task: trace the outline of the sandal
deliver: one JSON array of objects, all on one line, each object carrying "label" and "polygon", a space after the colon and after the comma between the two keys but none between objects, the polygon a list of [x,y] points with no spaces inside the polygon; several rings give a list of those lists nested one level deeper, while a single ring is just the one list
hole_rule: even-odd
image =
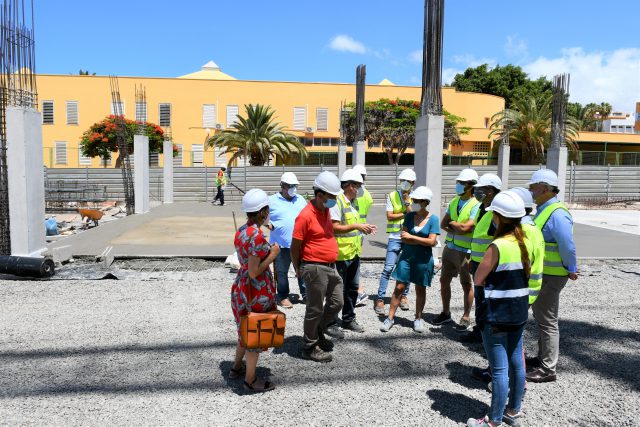
[{"label": "sandal", "polygon": [[[244,390],[252,392],[264,392],[272,390],[276,387],[272,382],[256,378],[251,384],[244,380]],[[262,385],[259,384],[259,381],[262,382]]]},{"label": "sandal", "polygon": [[245,366],[243,363],[240,368],[236,368],[238,369],[232,367],[229,371],[228,378],[231,379],[236,379],[240,377],[243,372],[245,368]]}]

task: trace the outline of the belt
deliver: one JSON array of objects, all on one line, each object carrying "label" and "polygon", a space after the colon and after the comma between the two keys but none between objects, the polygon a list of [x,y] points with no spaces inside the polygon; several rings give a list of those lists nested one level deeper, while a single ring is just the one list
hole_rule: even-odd
[{"label": "belt", "polygon": [[319,262],[313,261],[308,261],[304,260],[300,263],[302,264],[306,264],[319,265],[325,266],[331,268],[335,268],[336,264],[334,263]]}]

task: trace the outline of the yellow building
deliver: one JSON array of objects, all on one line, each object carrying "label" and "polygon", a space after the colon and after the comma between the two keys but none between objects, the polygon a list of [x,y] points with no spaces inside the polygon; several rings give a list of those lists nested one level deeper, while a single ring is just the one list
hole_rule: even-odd
[{"label": "yellow building", "polygon": [[[205,145],[206,138],[214,132],[231,127],[238,114],[244,115],[244,104],[263,104],[272,106],[277,120],[289,131],[300,137],[311,154],[306,163],[335,163],[339,133],[339,114],[341,101],[351,102],[355,100],[355,84],[254,81],[238,80],[222,72],[214,62],[208,62],[200,71],[176,78],[132,77],[118,77],[123,110],[127,118],[134,119],[145,114],[148,121],[171,129],[172,138],[181,154],[173,159],[175,166],[216,166],[226,163],[226,155]],[[44,164],[48,167],[97,167],[104,166],[99,159],[81,157],[78,146],[82,133],[94,123],[113,113],[109,81],[106,76],[62,75],[37,75],[37,81],[41,111],[43,115]],[[466,119],[464,126],[472,128],[468,135],[462,135],[462,145],[451,148],[450,155],[487,157],[492,150],[489,137],[491,117],[505,107],[504,99],[493,95],[459,92],[446,86],[443,90],[443,107],[451,113]],[[420,87],[395,85],[386,79],[378,84],[366,85],[366,100],[377,100],[382,98],[420,100]],[[367,163],[386,164],[386,156],[379,148],[367,148]],[[146,88],[147,105],[135,105],[135,87],[141,85]],[[152,157],[152,162],[162,166],[162,155]],[[414,152],[410,148],[406,153],[410,155]]]}]

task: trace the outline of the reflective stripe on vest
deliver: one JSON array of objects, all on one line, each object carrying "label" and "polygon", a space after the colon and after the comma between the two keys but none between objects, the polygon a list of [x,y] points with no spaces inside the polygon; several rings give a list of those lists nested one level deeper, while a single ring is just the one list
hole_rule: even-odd
[{"label": "reflective stripe on vest", "polygon": [[[400,193],[397,190],[389,194],[390,199],[392,206],[394,214],[402,213],[406,213],[407,209],[401,197]],[[403,218],[387,222],[387,226],[386,233],[395,233],[400,232],[402,228]]]},{"label": "reflective stripe on vest", "polygon": [[488,235],[489,230],[493,216],[492,212],[488,210],[476,225],[474,229],[472,242],[471,243],[471,260],[480,263],[488,247],[493,240],[493,237]]},{"label": "reflective stripe on vest", "polygon": [[[452,220],[463,224],[469,221],[472,210],[480,203],[474,196],[464,205],[459,214],[458,213],[458,207],[460,200],[460,196],[456,196],[451,202],[449,206],[449,215]],[[445,240],[465,249],[470,249],[474,232],[472,231],[462,235],[448,233]]]},{"label": "reflective stripe on vest", "polygon": [[533,304],[536,300],[542,285],[542,281],[545,249],[545,243],[541,231],[534,225],[522,223],[522,227],[527,239],[532,243],[531,273],[528,282],[530,291],[529,298],[529,305]]},{"label": "reflective stripe on vest", "polygon": [[[349,260],[353,259],[360,254],[361,246],[361,234],[358,230],[342,234],[334,234],[338,244],[338,260]],[[349,225],[356,224],[360,222],[359,214],[342,193],[337,198],[337,203],[341,211],[341,225]]]},{"label": "reflective stripe on vest", "polygon": [[[567,276],[568,272],[563,265],[557,242],[549,242],[545,241],[545,248],[543,268],[543,273],[547,275],[560,276]],[[549,204],[534,220],[535,224],[540,231],[542,230],[553,213],[558,209],[564,209],[568,214],[568,211],[564,204],[560,202]]]}]

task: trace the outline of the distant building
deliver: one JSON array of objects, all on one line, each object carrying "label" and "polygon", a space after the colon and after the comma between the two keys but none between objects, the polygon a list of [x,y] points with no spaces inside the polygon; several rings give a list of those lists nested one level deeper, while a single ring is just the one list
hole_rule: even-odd
[{"label": "distant building", "polygon": [[602,131],[612,133],[640,133],[640,131],[635,129],[636,122],[638,121],[637,116],[638,113],[634,114],[619,112],[612,112],[607,119],[602,121]]}]

